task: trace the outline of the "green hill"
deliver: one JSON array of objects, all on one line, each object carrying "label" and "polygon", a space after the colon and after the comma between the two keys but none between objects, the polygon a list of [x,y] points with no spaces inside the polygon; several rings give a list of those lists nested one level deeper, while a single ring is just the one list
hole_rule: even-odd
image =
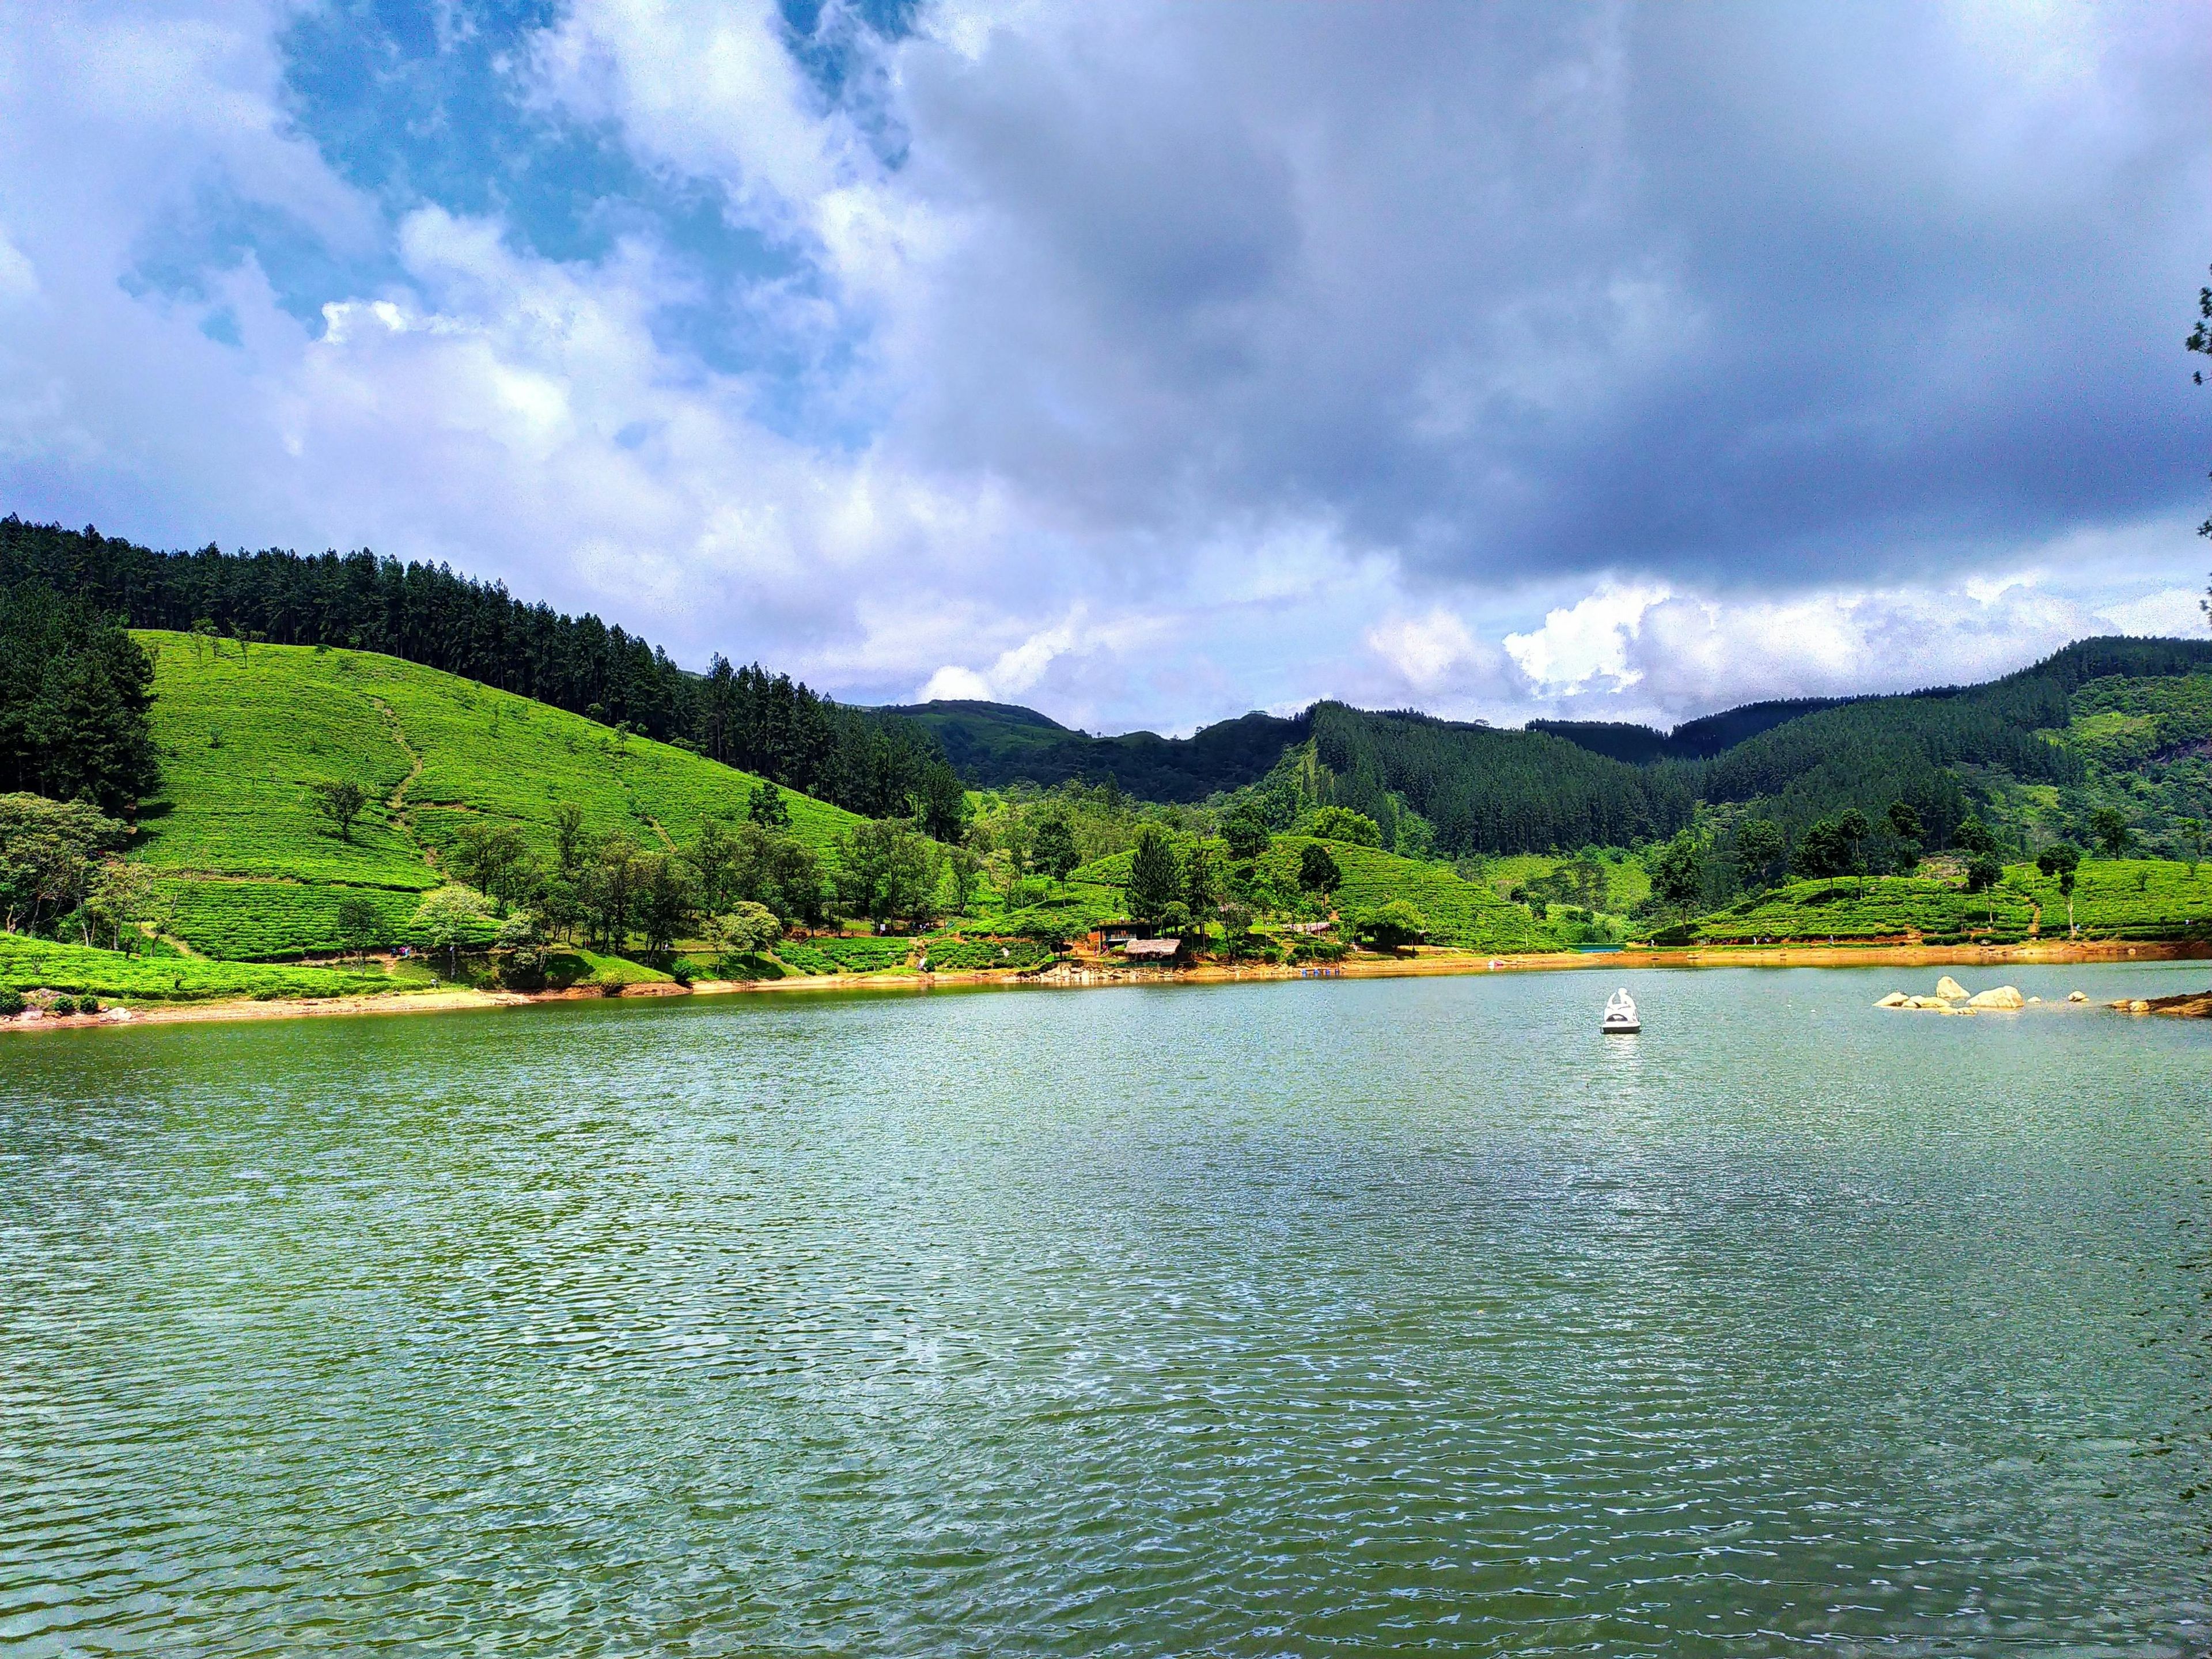
[{"label": "green hill", "polygon": [[[1398,856],[1374,848],[1296,835],[1274,836],[1266,854],[1243,872],[1261,891],[1285,896],[1297,891],[1300,856],[1307,845],[1322,845],[1338,866],[1343,879],[1333,896],[1335,907],[1348,921],[1398,899],[1412,904],[1430,925],[1430,943],[1502,952],[1554,949],[1566,940],[1558,927],[1535,921],[1528,909],[1503,899],[1491,883],[1466,880],[1448,866]],[[1124,915],[1120,893],[1127,883],[1132,855],[1125,852],[1096,860],[1073,872],[1058,904],[1085,922]],[[1214,852],[1226,862],[1225,848],[1214,842]]]},{"label": "green hill", "polygon": [[1255,712],[1202,728],[1190,738],[1166,738],[1147,731],[1103,738],[1072,731],[1033,709],[987,702],[945,700],[881,711],[914,721],[937,738],[955,769],[974,788],[1000,788],[1023,780],[1047,787],[1073,778],[1114,782],[1123,793],[1147,801],[1193,802],[1255,782],[1273,768],[1285,748],[1307,736],[1305,717],[1283,718]]},{"label": "green hill", "polygon": [[[165,875],[179,939],[211,956],[253,959],[337,947],[337,908],[345,896],[367,897],[403,940],[421,892],[441,884],[440,865],[472,818],[511,823],[536,853],[551,854],[555,806],[574,802],[592,834],[625,830],[647,847],[688,842],[705,818],[743,819],[757,778],[698,756],[458,677],[369,652],[207,641],[185,635],[143,630],[135,635],[155,659],[153,726],[164,778],[164,798],[144,815],[131,856]],[[373,801],[345,839],[312,808],[309,785],[325,778],[357,781]],[[793,836],[819,848],[860,819],[841,809],[787,793]]]}]

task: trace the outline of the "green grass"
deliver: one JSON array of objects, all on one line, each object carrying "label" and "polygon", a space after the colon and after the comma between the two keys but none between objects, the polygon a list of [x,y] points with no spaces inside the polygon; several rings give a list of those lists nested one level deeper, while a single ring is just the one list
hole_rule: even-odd
[{"label": "green grass", "polygon": [[395,983],[378,969],[331,969],[214,962],[169,954],[143,957],[0,933],[0,987],[21,991],[42,988],[74,995],[86,993],[129,1001],[169,1002],[240,998],[316,998],[392,990]]},{"label": "green grass", "polygon": [[[165,872],[179,939],[213,957],[262,959],[337,948],[336,915],[341,899],[359,894],[376,906],[390,943],[417,942],[407,925],[419,893],[441,883],[438,865],[473,817],[511,822],[541,857],[553,854],[552,811],[564,800],[578,805],[589,833],[628,832],[644,848],[687,844],[707,817],[743,818],[757,779],[664,744],[618,734],[588,720],[475,683],[376,653],[279,646],[195,645],[190,635],[143,630],[134,635],[155,656],[155,736],[162,753],[166,798],[145,816],[130,855]],[[353,778],[373,797],[349,842],[310,808],[307,785],[321,778]],[[841,809],[786,791],[794,836],[826,854],[832,837],[860,820]]]}]

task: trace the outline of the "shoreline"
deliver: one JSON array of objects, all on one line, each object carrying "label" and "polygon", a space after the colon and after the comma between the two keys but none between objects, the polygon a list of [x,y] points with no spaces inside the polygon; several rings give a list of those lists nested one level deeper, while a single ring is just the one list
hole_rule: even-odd
[{"label": "shoreline", "polygon": [[[1784,945],[1628,948],[1614,951],[1553,951],[1504,957],[1443,948],[1421,948],[1408,955],[1331,964],[1324,972],[1331,978],[1382,978],[1579,970],[1757,967],[1801,968],[2041,965],[2212,959],[2212,941],[2045,941],[2000,945]],[[921,992],[939,987],[1078,989],[1127,986],[1301,979],[1325,970],[1273,964],[1144,968],[1104,961],[1064,960],[1047,970],[1016,975],[1002,969],[787,976],[780,980],[696,981],[690,988],[658,981],[623,987],[618,997],[721,996],[813,991]],[[453,988],[312,999],[221,1000],[191,1003],[135,1005],[120,999],[98,1014],[0,1019],[0,1030],[25,1032],[163,1024],[483,1011],[557,1002],[614,1000],[589,987],[525,993]]]}]

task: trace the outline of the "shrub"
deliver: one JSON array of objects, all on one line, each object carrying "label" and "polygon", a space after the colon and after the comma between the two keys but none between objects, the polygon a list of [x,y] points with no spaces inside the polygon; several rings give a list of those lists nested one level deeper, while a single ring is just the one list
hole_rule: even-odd
[{"label": "shrub", "polygon": [[26,1000],[20,992],[7,988],[0,988],[0,1018],[14,1017],[23,1012],[27,1006]]},{"label": "shrub", "polygon": [[548,978],[546,951],[540,945],[526,945],[515,947],[497,961],[495,969],[496,979],[503,988],[518,991],[537,991],[545,988]]}]

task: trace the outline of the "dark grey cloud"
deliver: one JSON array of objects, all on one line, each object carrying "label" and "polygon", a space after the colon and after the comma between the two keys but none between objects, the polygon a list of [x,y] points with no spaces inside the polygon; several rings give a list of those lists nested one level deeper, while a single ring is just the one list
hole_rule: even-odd
[{"label": "dark grey cloud", "polygon": [[2201,5],[1982,13],[1926,7],[1345,8],[1264,5],[1084,15],[1061,30],[997,34],[971,56],[921,41],[905,50],[909,187],[974,231],[930,292],[896,439],[939,465],[991,470],[1084,513],[1141,526],[1295,507],[1325,514],[1437,579],[1500,580],[1618,568],[1716,585],[1784,586],[1927,570],[2086,525],[2178,509],[2196,489],[2202,430],[2177,332],[2212,240],[2203,88],[2212,78],[2212,9]]}]

